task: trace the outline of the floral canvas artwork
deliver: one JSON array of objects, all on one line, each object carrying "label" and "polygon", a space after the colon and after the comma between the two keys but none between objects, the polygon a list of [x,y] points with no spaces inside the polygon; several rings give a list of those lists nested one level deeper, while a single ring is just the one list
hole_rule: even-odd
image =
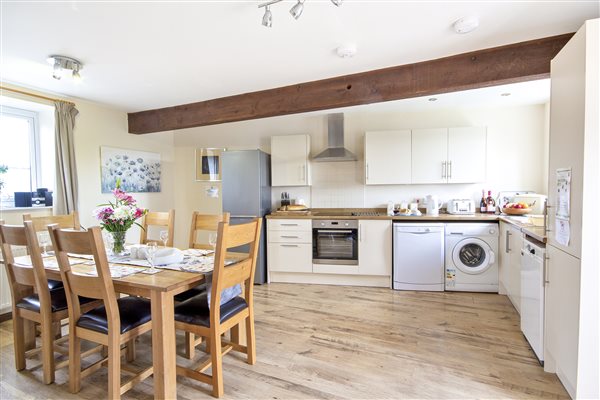
[{"label": "floral canvas artwork", "polygon": [[161,192],[161,167],[160,154],[126,149],[122,149],[103,146],[101,148],[101,185],[102,193],[111,193],[116,186],[117,179],[121,180],[121,189],[127,192]]}]

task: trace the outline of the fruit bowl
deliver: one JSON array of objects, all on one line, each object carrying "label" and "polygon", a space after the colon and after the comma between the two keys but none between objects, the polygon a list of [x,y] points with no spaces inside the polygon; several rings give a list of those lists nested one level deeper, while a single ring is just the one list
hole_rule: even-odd
[{"label": "fruit bowl", "polygon": [[504,208],[503,207],[502,212],[509,215],[524,215],[529,213],[533,210],[530,208]]}]

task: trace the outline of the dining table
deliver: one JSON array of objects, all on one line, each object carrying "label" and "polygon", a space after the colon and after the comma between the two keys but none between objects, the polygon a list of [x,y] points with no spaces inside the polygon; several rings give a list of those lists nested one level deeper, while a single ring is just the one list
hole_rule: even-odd
[{"label": "dining table", "polygon": [[[177,399],[176,370],[176,338],[174,314],[174,296],[192,288],[205,281],[209,272],[192,272],[170,268],[161,268],[159,273],[152,274],[142,273],[144,267],[128,267],[128,274],[124,276],[113,276],[112,280],[115,292],[147,298],[151,301],[152,335],[152,347],[154,399]],[[75,254],[70,260],[72,271],[77,274],[88,275],[93,274],[95,270],[95,264],[88,258],[78,258]],[[55,257],[44,257],[44,265],[48,279],[62,280]],[[245,253],[227,253],[226,257],[231,264],[248,256]],[[246,336],[239,331],[245,327],[236,327],[232,332],[232,340],[240,342]],[[15,263],[23,265],[30,265],[29,256],[15,257]],[[108,258],[112,276],[113,270],[123,264],[112,262]],[[140,268],[137,272],[131,273],[131,268]],[[31,337],[31,332],[25,335]],[[184,251],[197,251],[192,249]]]}]

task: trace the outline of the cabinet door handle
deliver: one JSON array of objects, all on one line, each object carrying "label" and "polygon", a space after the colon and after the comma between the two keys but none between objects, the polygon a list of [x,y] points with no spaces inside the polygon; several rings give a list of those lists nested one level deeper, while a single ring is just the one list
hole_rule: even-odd
[{"label": "cabinet door handle", "polygon": [[446,163],[444,160],[442,163],[442,178],[445,179],[446,177]]},{"label": "cabinet door handle", "polygon": [[298,226],[298,224],[290,223],[282,223],[281,226]]},{"label": "cabinet door handle", "polygon": [[369,166],[367,162],[366,167],[366,178],[368,181],[369,177]]},{"label": "cabinet door handle", "polygon": [[547,256],[545,256],[543,261],[543,278],[544,284],[549,284],[549,275],[548,271],[549,265],[549,257]]},{"label": "cabinet door handle", "polygon": [[513,234],[509,231],[506,231],[505,246],[505,253],[509,253],[510,252],[509,241],[510,243],[510,239],[509,237]]},{"label": "cabinet door handle", "polygon": [[449,166],[448,179],[451,179],[452,177],[452,161],[449,161],[448,164]]},{"label": "cabinet door handle", "polygon": [[300,238],[297,236],[285,235],[281,235],[282,238]]},{"label": "cabinet door handle", "polygon": [[286,247],[299,247],[299,245],[291,244],[282,244],[279,246]]}]

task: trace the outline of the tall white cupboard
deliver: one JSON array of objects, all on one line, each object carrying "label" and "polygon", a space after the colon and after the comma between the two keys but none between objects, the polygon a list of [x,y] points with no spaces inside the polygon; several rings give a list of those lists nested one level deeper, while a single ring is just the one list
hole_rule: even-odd
[{"label": "tall white cupboard", "polygon": [[[597,203],[599,198],[600,175],[599,102],[599,69],[599,19],[587,21],[551,62],[550,150],[549,154],[548,199],[549,209],[547,254],[545,324],[545,370],[556,373],[572,398],[600,398],[599,379],[600,374],[599,339],[599,296],[600,244]],[[557,192],[557,170],[571,170],[568,226],[564,226],[563,233],[568,233],[568,243],[558,240],[559,232],[556,216],[559,199]]]}]

